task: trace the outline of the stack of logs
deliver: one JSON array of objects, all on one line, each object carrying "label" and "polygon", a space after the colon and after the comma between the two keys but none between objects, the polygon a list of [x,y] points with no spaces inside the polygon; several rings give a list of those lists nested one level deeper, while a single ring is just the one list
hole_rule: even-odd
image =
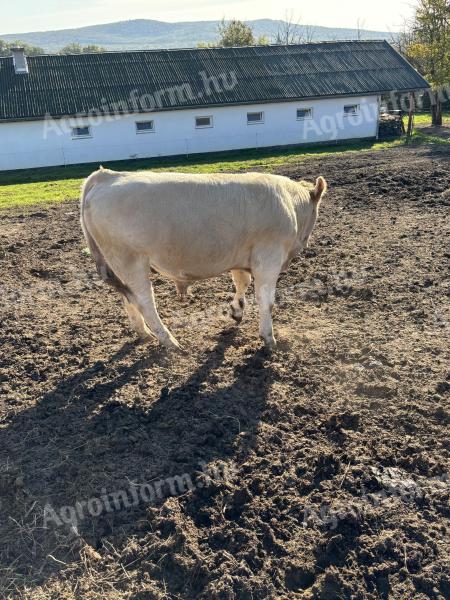
[{"label": "stack of logs", "polygon": [[405,129],[402,116],[401,114],[383,114],[380,116],[379,129],[379,138],[388,138],[398,136],[405,134]]}]

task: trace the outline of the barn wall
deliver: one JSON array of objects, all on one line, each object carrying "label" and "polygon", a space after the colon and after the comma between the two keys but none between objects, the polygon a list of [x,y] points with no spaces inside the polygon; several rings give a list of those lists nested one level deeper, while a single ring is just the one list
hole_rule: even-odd
[{"label": "barn wall", "polygon": [[[356,138],[375,137],[377,130],[378,109],[377,96],[325,99],[309,101],[183,110],[164,112],[152,112],[145,115],[124,115],[117,117],[102,117],[98,119],[65,119],[53,121],[40,121],[0,123],[0,170],[60,165],[137,158],[188,154],[239,149],[313,143]],[[83,139],[72,139],[71,126],[91,124],[92,137]],[[155,123],[155,132],[136,135],[135,121],[153,119]],[[195,116],[213,115],[213,128],[195,129]],[[313,107],[313,119],[302,121],[296,120],[296,108]],[[247,125],[247,112],[264,111],[264,123]],[[343,116],[343,106],[352,103],[360,105],[360,114],[356,117]]]}]

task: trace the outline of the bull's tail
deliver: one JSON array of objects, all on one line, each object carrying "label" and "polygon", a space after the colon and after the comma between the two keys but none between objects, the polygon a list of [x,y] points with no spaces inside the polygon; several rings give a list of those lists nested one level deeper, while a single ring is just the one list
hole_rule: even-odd
[{"label": "bull's tail", "polygon": [[84,235],[92,256],[95,260],[97,271],[102,280],[113,287],[130,301],[132,294],[130,288],[117,276],[107,262],[99,246],[90,232],[87,226],[85,218],[85,209],[89,192],[92,190],[101,178],[105,170],[100,166],[99,170],[91,174],[84,182],[81,193],[80,212],[80,217],[81,225]]},{"label": "bull's tail", "polygon": [[325,179],[320,175],[316,180],[315,188],[310,191],[311,200],[316,204],[319,203],[322,197],[327,191],[327,183]]}]

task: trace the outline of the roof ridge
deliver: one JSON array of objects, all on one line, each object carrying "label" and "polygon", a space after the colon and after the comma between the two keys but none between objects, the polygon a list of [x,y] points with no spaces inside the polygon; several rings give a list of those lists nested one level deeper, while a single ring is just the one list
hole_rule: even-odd
[{"label": "roof ridge", "polygon": [[[357,40],[353,39],[312,41],[296,44],[257,44],[245,46],[222,46],[200,47],[161,48],[157,48],[122,50],[107,50],[100,52],[67,53],[50,53],[27,55],[27,59],[33,59],[39,57],[54,57],[75,56],[80,57],[84,56],[122,54],[145,53],[153,53],[166,52],[171,53],[191,51],[199,52],[218,51],[242,50],[258,48],[302,48],[310,46],[345,44],[362,44],[385,43],[392,46],[386,39],[379,39],[369,39]],[[10,56],[6,57],[0,57],[0,60],[13,58]]]}]

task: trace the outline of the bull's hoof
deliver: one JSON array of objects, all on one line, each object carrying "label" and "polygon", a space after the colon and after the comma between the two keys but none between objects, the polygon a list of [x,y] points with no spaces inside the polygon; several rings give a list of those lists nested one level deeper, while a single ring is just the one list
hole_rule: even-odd
[{"label": "bull's hoof", "polygon": [[264,343],[265,348],[268,350],[273,350],[276,348],[277,344],[277,343],[274,337],[264,338],[266,337],[260,336]]},{"label": "bull's hoof", "polygon": [[237,312],[231,304],[230,306],[230,315],[233,320],[238,324],[240,324],[243,318],[243,314],[242,311]]},{"label": "bull's hoof", "polygon": [[177,352],[182,354],[186,354],[186,352],[180,345],[177,340],[173,337],[167,339],[162,342],[165,348],[169,350]]},{"label": "bull's hoof", "polygon": [[135,341],[136,345],[149,343],[150,341],[155,340],[155,337],[150,330],[146,327],[143,329],[139,328],[134,330],[137,334]]},{"label": "bull's hoof", "polygon": [[135,344],[138,345],[142,345],[146,344],[155,339],[152,335],[139,335],[135,340]]},{"label": "bull's hoof", "polygon": [[175,347],[167,348],[172,352],[177,353],[177,354],[186,356],[188,355],[188,351],[185,348],[178,344],[179,345]]}]

